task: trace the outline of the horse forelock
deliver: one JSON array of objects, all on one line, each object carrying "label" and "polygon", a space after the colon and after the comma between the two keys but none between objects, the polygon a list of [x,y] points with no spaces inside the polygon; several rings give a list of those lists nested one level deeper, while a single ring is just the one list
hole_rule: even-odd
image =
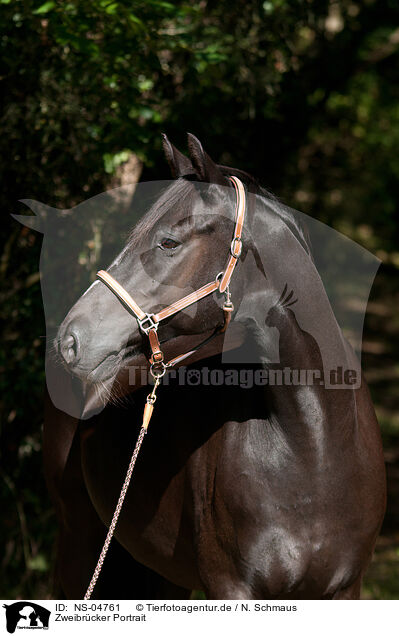
[{"label": "horse forelock", "polygon": [[128,241],[128,247],[133,249],[142,245],[148,238],[156,225],[168,211],[176,209],[183,209],[187,211],[189,216],[189,210],[192,209],[196,193],[195,188],[191,181],[184,178],[180,178],[170,183],[168,182],[164,190],[149,210],[131,231]]}]

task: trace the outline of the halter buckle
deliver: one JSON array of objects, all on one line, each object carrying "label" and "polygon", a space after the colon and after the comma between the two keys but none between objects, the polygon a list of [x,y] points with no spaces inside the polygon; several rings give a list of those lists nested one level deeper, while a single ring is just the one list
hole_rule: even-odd
[{"label": "halter buckle", "polygon": [[147,335],[151,331],[149,330],[154,330],[156,331],[158,327],[158,322],[154,320],[154,314],[146,314],[144,318],[142,319],[138,319],[139,328],[140,328],[143,333]]},{"label": "halter buckle", "polygon": [[240,258],[242,251],[242,242],[240,237],[234,237],[231,243],[230,250],[231,255],[236,259]]}]

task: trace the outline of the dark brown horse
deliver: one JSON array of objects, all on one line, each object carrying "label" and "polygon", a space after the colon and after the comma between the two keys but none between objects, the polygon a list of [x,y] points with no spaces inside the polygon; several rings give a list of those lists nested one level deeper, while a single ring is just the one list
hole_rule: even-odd
[{"label": "dark brown horse", "polygon": [[[348,369],[358,368],[352,350],[342,337],[314,264],[306,233],[297,219],[244,172],[214,164],[195,137],[189,136],[189,159],[164,139],[164,148],[174,179],[133,232],[125,248],[108,270],[147,310],[157,311],[214,278],[224,268],[232,236],[234,205],[228,175],[237,175],[247,186],[249,197],[242,256],[230,285],[236,311],[226,335],[220,334],[190,359],[191,382],[180,383],[179,375],[160,388],[157,406],[137,464],[113,541],[94,594],[95,598],[188,598],[194,588],[212,599],[327,599],[358,598],[363,575],[371,557],[385,510],[385,476],[379,430],[365,381],[337,388],[324,384],[326,355]],[[124,397],[122,401],[109,400],[103,411],[81,422],[57,410],[48,399],[44,446],[47,479],[59,516],[58,576],[66,597],[82,598],[90,579],[114,508],[140,425],[147,387],[129,386],[128,368],[146,366],[146,341],[133,318],[99,281],[71,309],[57,333],[57,349],[69,374],[56,367],[62,382],[78,380],[100,393],[106,385]],[[201,300],[192,312],[179,312],[158,327],[167,360],[189,349],[212,333],[223,320],[220,300],[214,294]],[[251,371],[258,378],[292,369],[310,374],[315,381],[254,382],[250,389],[231,382],[199,382],[201,376],[218,378],[227,365],[232,378]]]}]

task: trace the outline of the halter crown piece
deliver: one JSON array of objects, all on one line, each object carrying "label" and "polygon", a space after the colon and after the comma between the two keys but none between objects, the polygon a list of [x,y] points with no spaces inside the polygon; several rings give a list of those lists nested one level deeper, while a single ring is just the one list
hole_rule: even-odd
[{"label": "halter crown piece", "polygon": [[[133,452],[127,472],[99,559],[84,597],[85,601],[90,599],[98,578],[113,535],[130,482],[137,457],[151,418],[156,398],[156,391],[165,372],[171,367],[187,358],[217,335],[224,332],[228,327],[234,307],[231,301],[229,289],[229,284],[242,250],[242,231],[245,218],[246,206],[246,196],[244,184],[235,176],[229,177],[236,191],[235,226],[230,249],[230,254],[225,270],[219,273],[213,282],[209,283],[165,308],[156,314],[146,313],[142,310],[127,291],[106,271],[100,270],[97,274],[98,279],[106,285],[116,296],[123,305],[136,319],[141,332],[148,336],[151,352],[150,361],[150,371],[154,379],[154,386],[146,401],[141,429]],[[223,306],[224,322],[223,327],[217,327],[212,335],[188,352],[180,355],[165,363],[163,353],[160,347],[157,331],[160,322],[216,291],[225,294],[225,301]]]}]

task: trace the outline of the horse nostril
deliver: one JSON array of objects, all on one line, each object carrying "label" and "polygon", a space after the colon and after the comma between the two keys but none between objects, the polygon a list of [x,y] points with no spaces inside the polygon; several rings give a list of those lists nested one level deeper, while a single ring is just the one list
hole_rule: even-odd
[{"label": "horse nostril", "polygon": [[61,354],[67,364],[71,365],[77,361],[79,350],[79,342],[77,337],[75,333],[67,333],[61,342],[60,351]]},{"label": "horse nostril", "polygon": [[73,335],[69,335],[65,340],[64,343],[65,347],[70,348],[74,347],[75,345],[75,339]]}]

